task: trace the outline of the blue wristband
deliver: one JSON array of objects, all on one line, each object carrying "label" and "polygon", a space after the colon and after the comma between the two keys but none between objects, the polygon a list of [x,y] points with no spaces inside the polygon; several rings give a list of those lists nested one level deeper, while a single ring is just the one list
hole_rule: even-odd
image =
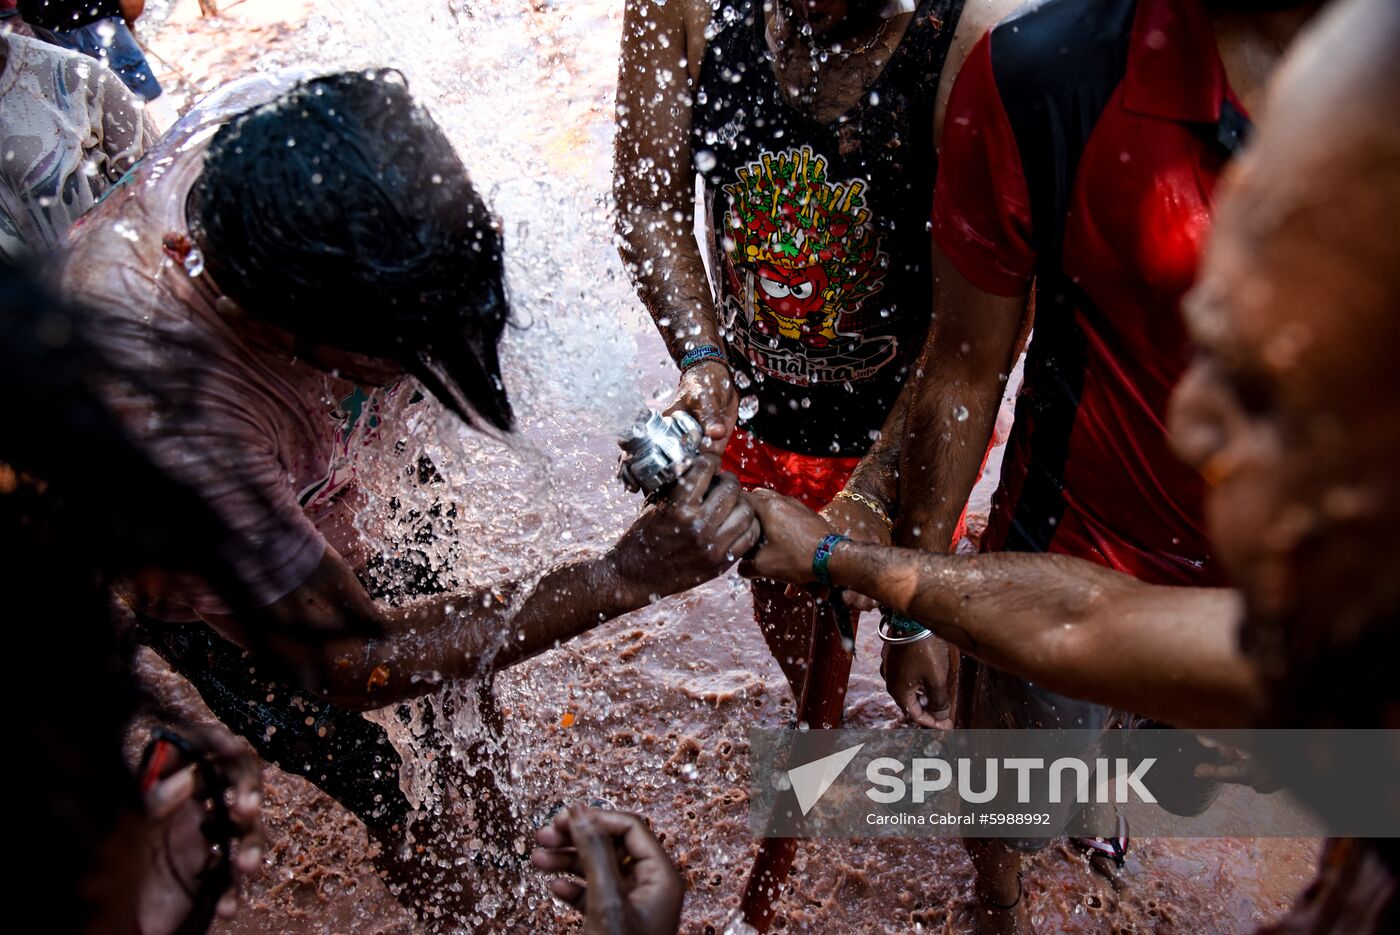
[{"label": "blue wristband", "polygon": [[828,566],[834,548],[840,543],[849,540],[847,536],[835,534],[829,534],[820,541],[814,553],[812,561],[812,567],[816,581],[824,585],[831,585]]},{"label": "blue wristband", "polygon": [[725,354],[716,346],[707,344],[698,346],[686,352],[681,359],[678,366],[682,373],[701,363],[713,360],[728,364]]}]

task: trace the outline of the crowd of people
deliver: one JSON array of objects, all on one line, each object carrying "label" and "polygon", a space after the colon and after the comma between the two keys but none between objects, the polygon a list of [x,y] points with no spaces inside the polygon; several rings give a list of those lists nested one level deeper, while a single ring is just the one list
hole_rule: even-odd
[{"label": "crowd of people", "polygon": [[[159,135],[140,103],[161,93],[129,28],[142,3],[21,1],[0,22],[0,378],[19,416],[0,440],[0,566],[28,660],[61,660],[82,686],[22,725],[51,772],[41,803],[20,815],[39,851],[23,872],[62,894],[53,925],[66,931],[196,932],[236,910],[240,883],[263,864],[258,759],[299,772],[365,822],[383,875],[429,929],[460,929],[479,896],[473,868],[511,862],[515,815],[486,772],[456,775],[443,755],[432,780],[454,790],[450,808],[414,810],[383,726],[362,716],[473,679],[484,723],[491,724],[490,675],[734,567],[751,579],[755,617],[807,727],[840,726],[857,621],[877,609],[885,685],[910,724],[925,728],[1305,727],[1399,728],[1400,587],[1385,570],[1400,550],[1400,415],[1389,339],[1400,331],[1400,6],[1392,0],[905,0],[627,0],[618,83],[614,191],[620,252],[680,374],[673,404],[701,422],[705,451],[617,540],[580,559],[483,590],[434,579],[386,593],[362,527],[361,473],[435,404],[455,424],[499,436],[514,425],[497,349],[509,317],[501,228],[446,135],[394,69],[259,76],[222,87]],[[537,831],[532,863],[593,932],[671,933],[680,927],[683,884],[644,818],[585,803],[561,809]],[[1335,841],[1327,844],[1316,882],[1269,932],[1378,932],[1400,929],[1400,855],[1389,840]],[[1030,932],[1021,865],[1040,839],[968,838],[979,932]],[[149,645],[194,686],[226,730],[184,725],[133,676],[131,650]],[[955,554],[1017,360],[1025,370],[988,523],[973,555]],[[797,842],[764,843],[744,921],[763,931]],[[1121,818],[1115,834],[1075,842],[1102,872],[1119,873],[1131,842]],[[434,466],[408,453],[402,483],[433,484]],[[135,723],[157,726],[137,763],[124,753]],[[46,670],[24,665],[19,692],[45,692]],[[1228,769],[1200,769],[1202,802]]]}]

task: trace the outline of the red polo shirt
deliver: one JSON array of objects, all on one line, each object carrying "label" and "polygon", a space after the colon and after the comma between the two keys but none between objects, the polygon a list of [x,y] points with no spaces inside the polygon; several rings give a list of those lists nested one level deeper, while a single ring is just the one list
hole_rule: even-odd
[{"label": "red polo shirt", "polygon": [[992,294],[1020,296],[1037,281],[1036,322],[1027,360],[1027,377],[985,541],[988,549],[1053,552],[1086,558],[1153,582],[1196,585],[1222,582],[1205,532],[1203,478],[1172,455],[1165,425],[1168,398],[1193,353],[1177,306],[1193,279],[1210,223],[1214,185],[1246,123],[1228,86],[1211,24],[1197,0],[1051,0],[1003,21],[975,47],[954,88],[945,125],[932,228],[936,244],[969,281]]}]

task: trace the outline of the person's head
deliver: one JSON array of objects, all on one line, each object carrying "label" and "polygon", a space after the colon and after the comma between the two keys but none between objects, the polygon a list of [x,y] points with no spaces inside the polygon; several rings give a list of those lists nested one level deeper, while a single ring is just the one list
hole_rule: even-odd
[{"label": "person's head", "polygon": [[494,220],[442,130],[410,97],[405,80],[395,71],[339,73],[303,83],[276,100],[233,118],[211,140],[202,174],[190,194],[189,222],[213,282],[251,318],[280,328],[294,338],[298,353],[314,364],[366,382],[382,382],[405,370],[468,422],[476,415],[504,431],[513,417],[500,372],[496,346],[509,313],[503,285],[502,242]]},{"label": "person's head", "polygon": [[1400,395],[1400,56],[1400,7],[1389,0],[1354,0],[1335,10],[1295,52],[1274,84],[1255,139],[1228,177],[1200,280],[1183,307],[1201,354],[1177,390],[1171,426],[1178,449],[1212,484],[1208,515],[1216,547],[1246,594],[1248,613],[1241,635],[1243,647],[1258,662],[1270,688],[1270,716],[1276,723],[1400,727],[1400,698],[1393,677],[1400,637]]},{"label": "person's head", "polygon": [[[135,447],[95,390],[99,375],[117,376],[86,338],[86,314],[52,296],[29,275],[0,262],[0,394],[16,408],[0,438],[0,593],[4,593],[10,653],[26,662],[10,672],[9,688],[16,699],[45,698],[11,725],[10,741],[37,770],[18,784],[26,804],[12,815],[11,833],[27,843],[14,884],[43,904],[46,928],[66,932],[136,931],[136,896],[145,871],[145,822],[137,785],[123,757],[124,734],[139,699],[129,672],[129,648],[114,625],[109,583],[120,573],[135,573],[159,563],[195,568],[224,541],[216,518],[193,495],[170,480]],[[101,472],[102,484],[92,484],[94,470]]]}]

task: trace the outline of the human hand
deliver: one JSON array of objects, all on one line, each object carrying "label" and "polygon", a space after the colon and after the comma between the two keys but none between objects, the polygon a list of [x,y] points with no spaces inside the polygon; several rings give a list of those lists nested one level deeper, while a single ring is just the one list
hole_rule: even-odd
[{"label": "human hand", "polygon": [[951,663],[951,649],[944,641],[935,637],[929,637],[910,644],[884,644],[880,671],[890,695],[908,718],[923,727],[933,729],[949,729],[953,728],[952,709],[948,686]]},{"label": "human hand", "polygon": [[718,453],[723,451],[736,424],[738,413],[738,394],[729,368],[723,361],[707,360],[688,369],[682,374],[675,398],[662,414],[669,415],[679,410],[685,410],[699,420],[704,432],[703,448]]},{"label": "human hand", "polygon": [[1212,780],[1216,782],[1249,786],[1263,794],[1275,792],[1282,788],[1282,784],[1254,757],[1242,750],[1219,742],[1207,736],[1199,736],[1198,740],[1202,746],[1215,750],[1219,758],[1219,763],[1199,763],[1193,772],[1197,778]]},{"label": "human hand", "polygon": [[[891,530],[871,507],[846,497],[836,497],[818,513],[836,532],[848,536],[854,541],[887,546],[891,540]],[[846,590],[842,592],[846,603],[851,612],[858,613],[875,609],[878,602],[854,591]]]},{"label": "human hand", "polygon": [[148,862],[138,906],[140,929],[145,935],[167,935],[182,930],[190,917],[200,913],[206,926],[215,914],[228,919],[236,913],[241,883],[261,870],[263,841],[260,826],[261,774],[255,757],[248,743],[220,727],[185,728],[180,735],[167,734],[154,740],[141,777],[148,822]]},{"label": "human hand", "polygon": [[576,806],[560,813],[535,835],[538,846],[531,853],[531,863],[542,871],[572,875],[550,880],[551,893],[586,914],[584,931],[590,935],[669,935],[678,931],[684,891],[683,883],[657,839],[640,817],[631,814]]},{"label": "human hand", "polygon": [[794,584],[804,584],[813,581],[812,556],[823,538],[833,531],[824,519],[793,498],[786,497],[769,490],[753,490],[745,494],[762,528],[762,534],[757,551],[741,563],[740,572],[746,577],[769,578]]},{"label": "human hand", "polygon": [[719,457],[713,454],[701,454],[664,500],[649,505],[610,553],[622,584],[643,600],[652,595],[663,596],[690,589],[721,574],[758,542],[760,527],[732,474],[718,473]]}]

